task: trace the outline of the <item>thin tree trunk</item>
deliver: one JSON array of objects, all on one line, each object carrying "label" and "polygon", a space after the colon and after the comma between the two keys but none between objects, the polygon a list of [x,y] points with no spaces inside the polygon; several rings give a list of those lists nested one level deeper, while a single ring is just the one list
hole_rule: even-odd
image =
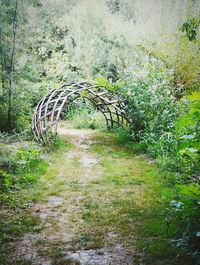
[{"label": "thin tree trunk", "polygon": [[14,82],[14,57],[16,45],[16,39],[17,21],[17,14],[18,4],[18,0],[16,0],[15,7],[14,15],[13,20],[13,41],[11,57],[10,62],[10,66],[9,83],[8,100],[8,114],[7,118],[8,122],[8,129],[9,131],[12,127],[11,121],[12,107],[12,97]]},{"label": "thin tree trunk", "polygon": [[3,40],[2,36],[3,36],[2,32],[2,28],[0,28],[0,56],[1,72],[1,82],[2,94],[0,96],[4,96],[6,94],[7,96],[6,85],[6,61],[4,52],[3,47]]},{"label": "thin tree trunk", "polygon": [[[2,91],[3,89],[3,82],[4,84],[3,79],[3,71],[4,73],[3,64],[3,58],[2,43],[2,30],[0,27],[0,56],[1,70],[1,85]],[[1,97],[1,92],[0,95]],[[3,91],[2,92],[3,95]]]}]

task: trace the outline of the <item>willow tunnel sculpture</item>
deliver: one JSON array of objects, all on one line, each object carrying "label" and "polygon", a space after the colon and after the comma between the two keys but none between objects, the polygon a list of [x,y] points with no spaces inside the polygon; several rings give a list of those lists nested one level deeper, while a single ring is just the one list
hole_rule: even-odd
[{"label": "willow tunnel sculpture", "polygon": [[85,81],[77,83],[65,84],[51,91],[45,96],[40,100],[34,112],[33,116],[32,125],[32,129],[36,140],[41,143],[49,143],[56,134],[57,130],[57,126],[64,106],[67,106],[74,101],[79,98],[84,100],[86,99],[93,103],[97,110],[98,110],[104,115],[106,122],[107,128],[113,128],[114,124],[118,126],[125,126],[128,122],[128,121],[125,109],[124,100],[119,97],[118,95],[111,91],[110,91],[103,87]]}]

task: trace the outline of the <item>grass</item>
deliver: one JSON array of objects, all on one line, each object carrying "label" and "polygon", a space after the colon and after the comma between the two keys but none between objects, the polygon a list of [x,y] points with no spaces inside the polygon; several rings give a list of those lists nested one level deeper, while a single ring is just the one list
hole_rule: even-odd
[{"label": "grass", "polygon": [[[13,213],[8,213],[4,216],[3,217],[1,212],[0,236],[0,264],[12,264],[11,259],[9,262],[8,258],[10,254],[14,251],[14,246],[20,236],[21,236],[25,233],[30,231],[34,233],[39,231],[41,229],[39,217],[31,217],[27,212],[27,210],[22,209],[18,209],[18,212],[14,211]],[[20,264],[29,264],[24,262]]]},{"label": "grass", "polygon": [[[55,150],[47,155],[47,159],[49,166],[45,173],[40,176],[39,181],[32,187],[8,195],[7,204],[3,206],[6,211],[3,222],[0,227],[1,233],[0,237],[1,243],[0,252],[6,254],[1,254],[0,264],[6,264],[6,255],[11,252],[12,242],[16,242],[20,236],[27,232],[36,233],[45,232],[38,219],[31,215],[28,205],[37,202],[44,204],[48,202],[49,196],[55,196],[62,197],[69,203],[67,207],[63,206],[57,207],[61,215],[66,213],[69,227],[74,234],[72,240],[64,245],[62,241],[45,241],[46,251],[42,254],[52,258],[52,264],[75,264],[63,259],[63,252],[67,245],[69,250],[88,249],[98,249],[107,245],[111,247],[121,243],[129,250],[135,248],[141,260],[142,257],[146,264],[176,264],[172,262],[178,250],[170,246],[169,241],[178,231],[178,224],[167,219],[165,209],[169,202],[177,191],[165,181],[165,176],[161,174],[155,163],[149,163],[148,159],[140,156],[135,151],[134,146],[128,139],[111,133],[99,132],[95,138],[95,142],[90,147],[89,153],[96,156],[99,163],[89,171],[81,166],[79,159],[79,152],[75,146],[69,145]],[[51,233],[56,233],[59,228],[56,221],[50,218],[47,222],[51,223]],[[74,151],[76,155],[71,157],[66,154],[69,149]],[[92,174],[88,180],[83,177]],[[110,233],[116,236],[109,238]],[[190,264],[186,259],[185,263],[181,264]],[[44,246],[43,242],[37,246]],[[101,174],[96,178],[100,170]],[[12,207],[16,210],[11,211]]]},{"label": "grass", "polygon": [[[97,202],[93,198],[93,204],[98,205],[98,209],[90,207],[85,219],[94,229],[98,226],[105,230],[105,234],[111,230],[118,235],[118,240],[122,243],[126,242],[129,246],[134,245],[134,241],[137,236],[137,245],[139,249],[145,249],[148,257],[147,263],[152,262],[155,264],[161,264],[160,257],[167,260],[168,264],[172,264],[173,262],[170,256],[175,257],[178,250],[169,244],[170,240],[179,230],[178,223],[167,220],[165,208],[168,206],[169,201],[173,199],[176,193],[176,188],[172,187],[166,180],[164,174],[161,174],[156,165],[148,162],[134,152],[133,144],[124,143],[120,139],[109,134],[101,134],[97,142],[91,146],[91,152],[97,153],[103,157],[101,164],[104,168],[104,176],[100,179],[93,181],[92,189],[99,193]],[[183,264],[190,264],[187,259]],[[181,261],[177,257],[177,262]],[[130,238],[134,238],[133,242]]]},{"label": "grass", "polygon": [[[24,182],[16,189],[0,193],[0,219],[2,220],[0,226],[0,264],[12,264],[12,260],[8,260],[10,253],[14,251],[14,245],[19,239],[22,235],[28,232],[37,233],[41,232],[42,226],[39,217],[31,215],[31,205],[40,201],[45,200],[46,196],[50,193],[49,189],[43,182],[41,176],[46,176],[45,181],[47,185],[48,180],[53,178],[58,171],[59,170],[53,169],[49,170],[49,165],[52,161],[51,160],[58,156],[59,153],[63,154],[63,151],[67,152],[66,151],[70,145],[68,143],[58,140],[56,144],[53,148],[54,153],[45,153],[46,159],[44,160],[36,160],[32,162],[28,171],[23,177]],[[32,263],[21,260],[18,262],[17,260],[15,264],[30,264]],[[60,185],[58,185],[58,189],[60,189]],[[44,185],[41,188],[41,183]],[[57,191],[54,189],[54,193]],[[47,150],[48,152],[51,150]]]}]

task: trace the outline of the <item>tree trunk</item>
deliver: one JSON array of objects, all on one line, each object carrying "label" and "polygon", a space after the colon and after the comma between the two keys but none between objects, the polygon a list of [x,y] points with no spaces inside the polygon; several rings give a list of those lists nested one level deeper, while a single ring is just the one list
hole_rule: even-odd
[{"label": "tree trunk", "polygon": [[13,20],[13,36],[12,49],[10,61],[10,65],[9,82],[8,99],[8,113],[7,117],[8,125],[8,130],[11,130],[12,126],[12,120],[11,116],[12,112],[12,98],[14,82],[14,57],[16,45],[16,39],[17,21],[17,14],[18,4],[18,0],[16,0],[15,4],[15,8]]},{"label": "tree trunk", "polygon": [[3,91],[0,91],[0,97],[3,96],[4,92],[5,83],[4,70],[4,61],[3,54],[3,50],[2,45],[3,47],[2,40],[2,28],[0,28],[0,55],[1,71],[1,90]]}]

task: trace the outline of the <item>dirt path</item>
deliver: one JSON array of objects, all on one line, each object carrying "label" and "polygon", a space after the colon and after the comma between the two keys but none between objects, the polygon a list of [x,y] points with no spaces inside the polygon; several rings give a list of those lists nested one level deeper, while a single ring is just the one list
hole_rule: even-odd
[{"label": "dirt path", "polygon": [[34,204],[31,211],[31,215],[40,220],[41,231],[34,233],[25,233],[21,239],[13,255],[13,260],[22,260],[31,264],[45,264],[43,265],[55,264],[110,265],[108,264],[118,265],[133,264],[134,247],[126,247],[120,239],[118,243],[118,235],[110,227],[102,228],[90,223],[90,217],[91,213],[87,210],[96,210],[95,201],[106,201],[111,200],[106,196],[102,196],[102,192],[106,194],[105,187],[100,192],[95,190],[94,183],[99,181],[104,176],[104,168],[101,163],[102,157],[95,153],[90,151],[90,147],[97,143],[96,136],[97,132],[93,130],[77,130],[72,128],[60,127],[58,132],[61,136],[72,144],[71,148],[57,157],[53,157],[52,165],[47,173],[39,182],[44,192],[42,202]]}]

